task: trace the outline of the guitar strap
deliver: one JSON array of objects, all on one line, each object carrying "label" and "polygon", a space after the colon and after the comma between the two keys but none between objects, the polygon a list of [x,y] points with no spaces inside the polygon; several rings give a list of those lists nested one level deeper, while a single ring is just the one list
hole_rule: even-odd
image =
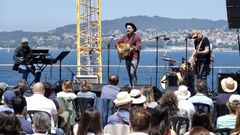
[{"label": "guitar strap", "polygon": [[134,33],[130,40],[130,44],[129,42],[131,48],[132,46],[133,48],[134,39],[136,34]]},{"label": "guitar strap", "polygon": [[195,50],[199,51],[202,44],[202,40],[203,41],[205,37],[202,37],[202,39],[198,45],[197,44],[197,49]]}]

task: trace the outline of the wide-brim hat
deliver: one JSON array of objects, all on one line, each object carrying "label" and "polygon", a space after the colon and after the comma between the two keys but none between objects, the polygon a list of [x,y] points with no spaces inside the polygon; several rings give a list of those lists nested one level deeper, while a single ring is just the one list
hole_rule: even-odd
[{"label": "wide-brim hat", "polygon": [[130,95],[133,100],[132,99],[132,104],[141,104],[145,102],[146,101],[146,97],[143,95],[141,93],[139,89],[133,89],[130,91]]},{"label": "wide-brim hat", "polygon": [[232,94],[229,98],[228,102],[231,103],[236,102],[240,103],[240,95],[238,94]]},{"label": "wide-brim hat", "polygon": [[134,30],[135,33],[137,31],[137,27],[135,26],[136,25],[130,22],[127,22],[125,25],[125,27],[126,29],[129,24]]},{"label": "wide-brim hat", "polygon": [[183,100],[184,100],[188,99],[191,95],[190,91],[188,91],[188,87],[184,85],[180,85],[178,88],[178,90],[174,92],[178,99]]},{"label": "wide-brim hat", "polygon": [[192,31],[192,38],[196,38],[200,32],[198,30],[194,29]]},{"label": "wide-brim hat", "polygon": [[237,81],[233,80],[233,78],[229,77],[222,79],[221,82],[221,86],[223,90],[224,91],[229,93],[237,91],[236,90],[238,85]]},{"label": "wide-brim hat", "polygon": [[120,105],[124,105],[131,102],[132,100],[132,99],[128,93],[129,92],[122,91],[124,92],[119,92],[117,95],[117,97],[114,101],[115,104],[119,106]]}]

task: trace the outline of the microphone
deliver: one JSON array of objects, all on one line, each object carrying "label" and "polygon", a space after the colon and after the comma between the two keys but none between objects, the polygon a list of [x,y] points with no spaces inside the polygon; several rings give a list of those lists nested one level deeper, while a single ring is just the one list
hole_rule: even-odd
[{"label": "microphone", "polygon": [[189,33],[187,37],[186,35],[186,39],[192,39],[192,35],[190,34]]}]

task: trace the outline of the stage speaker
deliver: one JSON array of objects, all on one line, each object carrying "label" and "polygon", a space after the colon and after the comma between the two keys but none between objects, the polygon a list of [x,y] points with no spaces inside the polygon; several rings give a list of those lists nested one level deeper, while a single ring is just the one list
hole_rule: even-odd
[{"label": "stage speaker", "polygon": [[240,74],[228,73],[218,73],[218,93],[227,93],[224,91],[223,90],[221,86],[221,80],[225,78],[230,77],[234,79],[234,80],[238,82],[238,86],[236,92],[236,93],[240,94],[240,83],[239,85],[240,79]]},{"label": "stage speaker", "polygon": [[228,23],[230,29],[233,28],[240,28],[240,1],[238,0],[226,0],[227,11]]},{"label": "stage speaker", "polygon": [[166,76],[167,78],[165,83],[166,85],[165,92],[166,90],[170,90],[174,91],[178,89],[178,79],[176,75],[174,74],[170,74]]}]

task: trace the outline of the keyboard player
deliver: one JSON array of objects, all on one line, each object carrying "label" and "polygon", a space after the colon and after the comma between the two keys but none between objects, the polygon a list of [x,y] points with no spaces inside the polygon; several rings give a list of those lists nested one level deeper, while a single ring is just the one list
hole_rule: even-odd
[{"label": "keyboard player", "polygon": [[23,74],[22,79],[25,79],[27,81],[28,76],[30,72],[35,76],[35,82],[41,81],[40,80],[40,73],[36,72],[35,68],[33,64],[29,64],[32,58],[32,50],[29,46],[28,43],[29,43],[27,38],[23,37],[21,41],[21,46],[17,47],[15,50],[13,57],[14,62],[13,69],[14,70],[18,71],[18,72]]}]

